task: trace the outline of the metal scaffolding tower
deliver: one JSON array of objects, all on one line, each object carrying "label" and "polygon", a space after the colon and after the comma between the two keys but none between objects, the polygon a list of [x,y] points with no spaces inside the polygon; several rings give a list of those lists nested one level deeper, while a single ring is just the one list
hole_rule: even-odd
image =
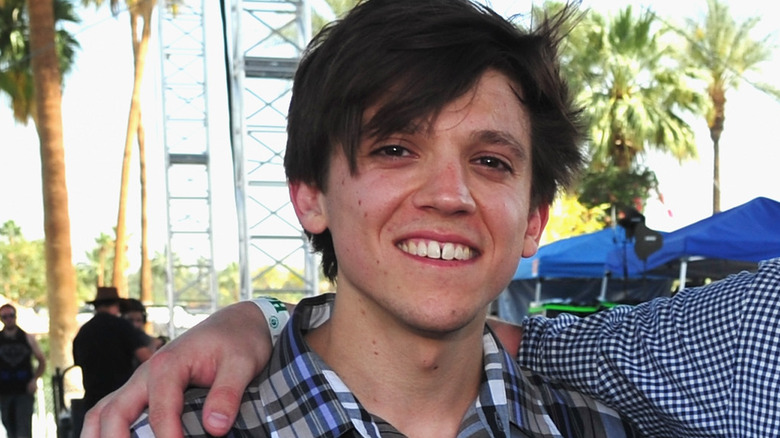
[{"label": "metal scaffolding tower", "polygon": [[[287,295],[291,300],[316,293],[318,288],[317,262],[312,255],[288,198],[283,162],[286,139],[286,115],[294,72],[303,49],[311,34],[308,0],[222,0],[221,21],[224,54],[207,57],[206,38],[214,38],[217,33],[207,31],[203,0],[188,0],[178,3],[174,14],[161,0],[159,10],[161,55],[168,220],[168,306],[197,303],[215,310],[218,302],[217,276],[214,264],[210,138],[209,73],[216,65],[225,66],[228,85],[215,88],[227,90],[229,111],[235,197],[238,226],[238,256],[242,299],[268,294]],[[216,64],[209,59],[221,59]]]},{"label": "metal scaffolding tower", "polygon": [[242,116],[232,118],[231,132],[234,157],[235,190],[239,224],[239,251],[242,297],[247,298],[272,293],[276,295],[289,294],[291,299],[317,293],[317,267],[289,200],[283,166],[283,157],[286,141],[286,114],[289,103],[293,76],[302,52],[311,35],[308,0],[232,0],[230,13],[232,33],[229,37],[231,56],[229,71],[231,114]]},{"label": "metal scaffolding tower", "polygon": [[174,13],[162,0],[158,9],[160,16],[159,34],[162,76],[163,133],[166,170],[167,208],[168,228],[166,254],[168,267],[167,284],[168,303],[172,315],[174,305],[183,304],[213,311],[217,306],[217,278],[214,263],[210,146],[204,16],[203,2],[181,2]]}]

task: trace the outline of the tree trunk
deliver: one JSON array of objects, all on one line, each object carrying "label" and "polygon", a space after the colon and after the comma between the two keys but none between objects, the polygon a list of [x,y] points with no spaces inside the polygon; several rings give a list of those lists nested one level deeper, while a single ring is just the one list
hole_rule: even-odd
[{"label": "tree trunk", "polygon": [[720,185],[719,158],[720,154],[719,147],[719,141],[723,132],[725,123],[725,108],[726,100],[724,87],[717,84],[710,85],[709,94],[713,105],[711,117],[708,123],[713,144],[713,214],[717,213],[721,211],[720,200]]},{"label": "tree trunk", "polygon": [[40,144],[44,217],[46,273],[49,314],[50,359],[52,366],[63,369],[72,363],[72,340],[77,330],[76,278],[72,260],[67,188],[66,184],[61,104],[61,76],[58,59],[55,49],[55,36],[53,6],[52,0],[28,0],[30,35],[30,52],[36,55],[31,58],[34,82],[38,132]]},{"label": "tree trunk", "polygon": [[138,140],[139,152],[140,174],[141,198],[141,260],[140,283],[140,301],[146,305],[152,304],[152,272],[148,251],[148,224],[147,209],[148,203],[147,190],[145,150],[145,133],[142,119],[138,127]]},{"label": "tree trunk", "polygon": [[[141,88],[144,69],[151,31],[150,22],[153,6],[143,6],[143,4],[152,2],[141,2],[129,10],[130,15],[134,62],[134,81],[128,120],[121,175],[119,204],[117,218],[115,255],[113,269],[113,284],[119,291],[121,296],[127,296],[127,282],[125,274],[127,245],[127,233],[126,216],[130,166],[133,142],[139,126],[141,114]],[[138,37],[137,26],[139,18],[144,21],[142,35]]]},{"label": "tree trunk", "polygon": [[712,212],[713,214],[717,213],[721,211],[720,198],[720,189],[719,185],[720,181],[719,162],[719,154],[720,156],[719,147],[719,135],[718,138],[713,141],[713,208]]}]

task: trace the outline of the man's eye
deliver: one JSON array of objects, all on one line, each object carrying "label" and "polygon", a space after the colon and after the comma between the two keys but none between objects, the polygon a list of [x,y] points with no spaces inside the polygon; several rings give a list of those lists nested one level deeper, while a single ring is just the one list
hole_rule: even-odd
[{"label": "man's eye", "polygon": [[389,145],[378,148],[373,154],[381,155],[399,157],[403,156],[408,155],[408,150],[402,146],[396,145]]},{"label": "man's eye", "polygon": [[479,164],[492,168],[500,170],[503,170],[511,172],[513,168],[507,163],[503,160],[492,156],[486,156],[478,158]]}]

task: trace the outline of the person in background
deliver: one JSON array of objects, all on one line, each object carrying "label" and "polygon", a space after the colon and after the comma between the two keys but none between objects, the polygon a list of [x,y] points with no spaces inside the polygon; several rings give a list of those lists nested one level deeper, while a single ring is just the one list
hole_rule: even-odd
[{"label": "person in background", "polygon": [[134,327],[142,331],[146,331],[147,317],[148,317],[145,305],[140,300],[132,298],[125,298],[120,301],[120,313],[122,317],[132,323]]},{"label": "person in background", "polygon": [[[148,317],[146,307],[140,300],[133,298],[127,298],[120,301],[120,312],[122,317],[132,323],[134,327],[146,334],[147,320]],[[160,348],[169,340],[163,336],[150,336],[147,343],[153,352]]]},{"label": "person in background", "polygon": [[74,364],[81,367],[83,384],[85,392],[81,414],[74,412],[74,427],[77,437],[80,430],[83,413],[97,403],[101,398],[122,386],[130,377],[135,369],[136,362],[143,363],[153,354],[149,336],[120,316],[120,304],[121,300],[115,287],[106,287],[102,286],[97,288],[95,299],[87,303],[94,306],[94,316],[81,327],[73,341],[73,352]]},{"label": "person in background", "polygon": [[[46,359],[34,336],[26,332],[16,324],[17,318],[16,308],[10,304],[0,305],[0,318],[3,324],[3,328],[0,332],[0,410],[2,414],[2,420],[8,438],[30,438],[32,434],[32,419],[35,393],[37,389],[37,381],[44,373],[46,366]],[[33,367],[33,356],[38,365]]]}]

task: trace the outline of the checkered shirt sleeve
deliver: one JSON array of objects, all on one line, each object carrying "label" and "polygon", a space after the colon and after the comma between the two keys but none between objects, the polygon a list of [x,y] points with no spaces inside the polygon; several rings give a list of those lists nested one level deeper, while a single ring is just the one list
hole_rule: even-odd
[{"label": "checkered shirt sleeve", "polygon": [[526,321],[520,363],[548,376],[568,383],[603,400],[636,422],[644,434],[655,437],[759,437],[780,436],[780,258],[762,263],[756,273],[740,273],[703,287],[687,289],[670,298],[660,298],[633,308],[627,306],[581,318],[565,315],[553,319],[531,318]]}]

